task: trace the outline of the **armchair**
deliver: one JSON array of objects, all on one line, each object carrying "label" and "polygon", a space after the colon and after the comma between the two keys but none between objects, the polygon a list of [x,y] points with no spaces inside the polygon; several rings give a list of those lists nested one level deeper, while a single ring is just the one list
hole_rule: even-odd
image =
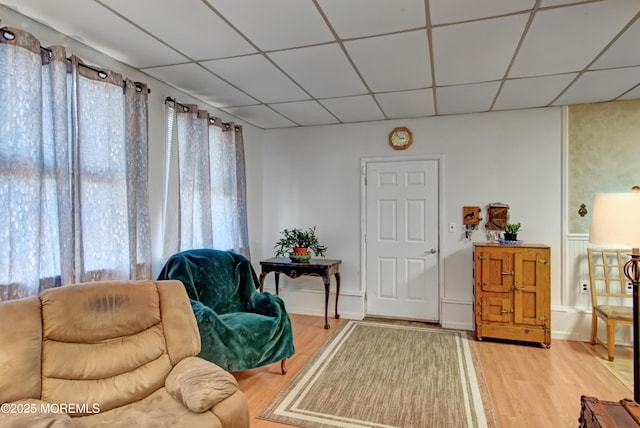
[{"label": "armchair", "polygon": [[112,428],[139,427],[202,427],[249,428],[250,422],[249,404],[232,375],[208,361],[195,357],[200,349],[200,339],[189,301],[182,285],[168,281],[124,281],[112,280],[59,287],[46,290],[35,296],[0,303],[0,402],[7,411],[0,413],[0,427],[108,427]]},{"label": "armchair", "polygon": [[201,336],[201,351],[199,356],[220,366],[229,371],[241,371],[280,361],[282,373],[286,373],[285,359],[295,354],[291,322],[281,298],[268,292],[258,293],[259,281],[249,260],[244,256],[228,251],[209,249],[195,249],[181,252],[170,257],[160,272],[158,279],[172,279],[181,281],[189,296]]}]

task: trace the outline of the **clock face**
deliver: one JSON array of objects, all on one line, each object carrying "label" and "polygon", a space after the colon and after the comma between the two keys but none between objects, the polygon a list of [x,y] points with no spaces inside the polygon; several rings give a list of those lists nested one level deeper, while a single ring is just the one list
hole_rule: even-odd
[{"label": "clock face", "polygon": [[401,146],[406,145],[409,139],[409,134],[405,131],[399,131],[395,133],[394,133],[392,137],[392,144],[395,146]]},{"label": "clock face", "polygon": [[401,150],[405,149],[411,145],[412,141],[412,133],[408,128],[404,127],[400,127],[394,129],[389,136],[389,143],[391,147],[397,150]]}]

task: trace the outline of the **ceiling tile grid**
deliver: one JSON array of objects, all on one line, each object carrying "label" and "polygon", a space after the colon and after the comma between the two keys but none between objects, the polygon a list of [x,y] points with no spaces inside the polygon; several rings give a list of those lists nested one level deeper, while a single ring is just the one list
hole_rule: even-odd
[{"label": "ceiling tile grid", "polygon": [[640,98],[640,0],[264,0],[75,0],[0,0],[0,17],[3,25],[28,28],[28,22],[3,20],[3,11],[15,11],[135,68],[234,117],[264,129],[411,118]]}]

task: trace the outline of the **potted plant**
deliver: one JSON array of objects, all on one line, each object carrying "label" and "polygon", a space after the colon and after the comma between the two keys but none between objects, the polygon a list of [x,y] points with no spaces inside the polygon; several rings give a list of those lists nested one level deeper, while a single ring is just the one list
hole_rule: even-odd
[{"label": "potted plant", "polygon": [[517,234],[521,228],[521,223],[519,222],[517,223],[509,223],[505,224],[504,229],[504,240],[507,241],[517,241]]},{"label": "potted plant", "polygon": [[300,262],[307,261],[311,258],[310,249],[316,256],[323,257],[328,247],[320,244],[316,235],[316,227],[305,229],[296,228],[292,229],[285,229],[280,232],[282,236],[276,243],[274,247],[276,257],[283,257],[288,254],[292,261]]}]

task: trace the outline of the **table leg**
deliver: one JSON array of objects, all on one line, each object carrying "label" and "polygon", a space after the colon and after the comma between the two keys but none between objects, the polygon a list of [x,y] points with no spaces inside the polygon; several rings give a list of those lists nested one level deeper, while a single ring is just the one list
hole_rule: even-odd
[{"label": "table leg", "polygon": [[328,306],[330,291],[330,277],[327,275],[323,275],[322,279],[323,279],[324,286],[325,290],[325,323],[324,328],[329,330],[330,326],[328,322]]},{"label": "table leg", "polygon": [[261,293],[264,291],[264,280],[268,273],[269,272],[262,272],[259,277],[260,285],[259,289]]},{"label": "table leg", "polygon": [[276,295],[279,295],[279,284],[280,272],[275,272],[275,283]]},{"label": "table leg", "polygon": [[336,283],[336,290],[335,309],[335,318],[339,320],[340,316],[338,312],[338,302],[340,290],[340,275],[339,273],[335,273]]}]

